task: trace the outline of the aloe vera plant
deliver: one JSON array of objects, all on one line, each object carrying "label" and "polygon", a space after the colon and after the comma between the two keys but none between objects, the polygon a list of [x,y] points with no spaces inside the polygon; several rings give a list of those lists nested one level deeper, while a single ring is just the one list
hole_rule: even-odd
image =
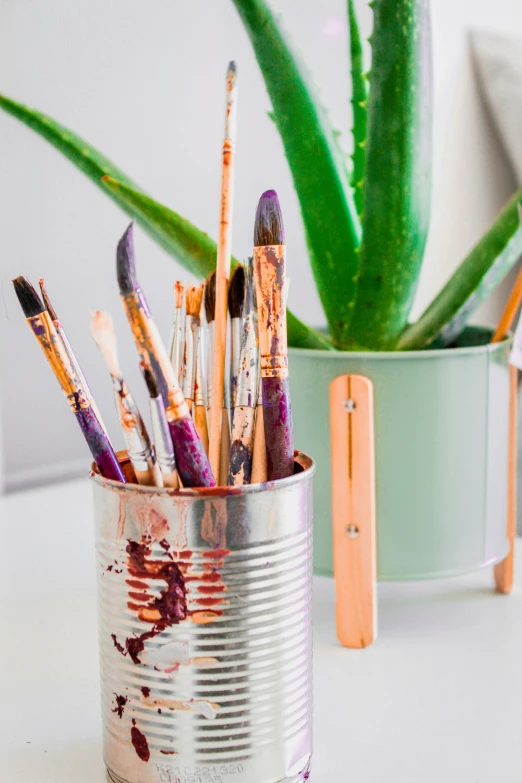
[{"label": "aloe vera plant", "polygon": [[[272,114],[283,144],[301,209],[311,264],[328,325],[328,338],[289,313],[288,333],[290,346],[326,350],[406,350],[426,348],[434,341],[450,344],[460,333],[474,310],[495,288],[522,254],[522,238],[517,211],[522,189],[516,194],[416,323],[407,323],[420,272],[428,228],[430,204],[431,145],[431,48],[429,0],[373,0],[374,23],[371,38],[371,68],[368,76],[364,71],[363,52],[354,0],[347,0],[352,84],[353,140],[352,167],[348,167],[336,133],[312,89],[304,66],[295,55],[281,21],[275,16],[266,0],[232,0],[249,36],[272,103]],[[148,196],[125,174],[86,141],[47,116],[0,95],[0,107],[37,132],[86,174],[174,258],[196,275],[205,276],[215,265],[216,243],[182,216]]]}]

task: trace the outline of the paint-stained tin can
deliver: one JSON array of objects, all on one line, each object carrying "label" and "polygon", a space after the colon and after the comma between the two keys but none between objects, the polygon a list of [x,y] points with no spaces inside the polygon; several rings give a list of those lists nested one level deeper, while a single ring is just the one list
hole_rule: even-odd
[{"label": "paint-stained tin can", "polygon": [[296,783],[308,779],[311,750],[311,666],[312,478],[315,466],[309,457],[296,452],[296,472],[292,477],[268,484],[212,489],[166,490],[108,481],[93,473],[96,526],[103,733],[107,780],[116,783]]}]

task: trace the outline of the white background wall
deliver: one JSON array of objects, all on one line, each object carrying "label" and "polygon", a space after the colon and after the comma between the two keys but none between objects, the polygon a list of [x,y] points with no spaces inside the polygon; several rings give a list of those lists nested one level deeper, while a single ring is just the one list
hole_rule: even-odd
[{"label": "white background wall", "polygon": [[[0,0],[0,91],[50,114],[97,146],[148,191],[215,236],[217,231],[220,149],[223,121],[223,78],[229,58],[239,61],[240,92],[234,251],[240,258],[249,254],[255,204],[263,189],[274,186],[281,194],[287,230],[291,279],[290,306],[311,323],[324,321],[307,262],[297,202],[277,132],[267,116],[269,102],[251,48],[230,0],[157,0],[145,3],[139,0]],[[118,447],[120,442],[107,375],[88,331],[88,307],[106,307],[115,314],[124,370],[139,399],[144,401],[135,354],[117,294],[114,270],[115,246],[127,223],[126,217],[60,155],[13,119],[0,113],[0,390],[7,488],[86,470],[88,454],[63,398],[23,318],[12,291],[11,278],[23,273],[35,282],[43,276]],[[435,0],[432,4],[434,44],[434,179],[432,229],[415,311],[419,312],[484,230],[514,188],[511,176],[479,97],[468,50],[467,29],[474,26],[522,34],[522,6],[519,0]],[[275,8],[282,11],[296,46],[301,49],[336,126],[342,130],[345,147],[350,152],[350,114],[345,0],[272,0]],[[168,335],[174,279],[185,274],[140,231],[137,237],[139,276],[161,330]],[[368,34],[372,19],[364,0],[358,0],[364,29]],[[482,320],[494,320],[499,301],[484,309]]]}]

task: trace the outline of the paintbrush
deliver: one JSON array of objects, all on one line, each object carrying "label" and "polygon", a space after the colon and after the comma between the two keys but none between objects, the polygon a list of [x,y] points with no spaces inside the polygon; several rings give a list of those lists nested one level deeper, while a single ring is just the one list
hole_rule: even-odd
[{"label": "paintbrush", "polygon": [[170,349],[170,359],[178,380],[181,380],[181,368],[183,337],[183,313],[184,287],[180,281],[176,281],[174,288],[175,292],[175,311]]},{"label": "paintbrush", "polygon": [[[238,306],[235,311],[239,311],[244,317],[243,330],[239,333],[240,345],[236,354],[237,360],[237,369],[232,365],[232,377],[236,379],[236,384],[232,386],[232,428],[229,465],[228,485],[248,484],[251,480],[255,412],[257,403],[257,343],[254,318],[253,266],[250,262],[242,277],[242,301],[235,301]],[[234,320],[241,320],[241,316],[234,316]]]},{"label": "paintbrush", "polygon": [[45,286],[45,280],[40,277],[39,284],[42,297],[46,309],[49,314],[55,328],[58,336],[61,340],[70,362],[76,373],[84,389],[86,396],[90,401],[92,406],[103,429],[107,432],[106,428],[98,408],[92,395],[82,370],[78,362],[70,344],[62,324],[51,302]]},{"label": "paintbrush", "polygon": [[214,333],[215,305],[216,273],[212,272],[205,281],[204,286],[204,305],[207,328],[206,332],[207,362],[206,372],[207,408],[210,415],[210,410],[212,398],[212,387],[214,347]]},{"label": "paintbrush", "polygon": [[178,471],[184,487],[216,486],[209,461],[195,427],[165,347],[152,318],[143,293],[137,281],[133,243],[133,226],[132,222],[118,244],[117,255],[117,276],[121,296],[141,360],[146,360],[151,368],[164,404],[170,433],[172,438]]},{"label": "paintbrush", "polygon": [[194,403],[195,382],[197,357],[199,348],[200,330],[201,322],[200,317],[201,307],[203,298],[204,284],[197,286],[193,286],[187,289],[186,296],[185,334],[181,385],[183,394],[187,403],[189,410],[192,410]]},{"label": "paintbrush", "polygon": [[200,328],[196,365],[196,370],[193,415],[195,426],[207,454],[209,446],[208,434],[207,411],[205,397],[204,374],[204,343],[202,330]]},{"label": "paintbrush", "polygon": [[151,486],[162,486],[161,476],[145,425],[132,395],[123,377],[119,364],[117,349],[117,342],[111,315],[107,311],[93,310],[91,316],[90,328],[93,337],[109,370],[112,382],[116,407],[125,442],[127,453],[139,484]]},{"label": "paintbrush", "polygon": [[242,264],[238,264],[231,276],[228,294],[228,308],[230,319],[230,365],[231,369],[230,378],[230,392],[233,408],[237,381],[237,371],[239,367],[239,359],[241,347],[243,320],[243,312],[245,296],[245,270]]},{"label": "paintbrush", "polygon": [[[208,342],[207,387],[207,408],[210,414],[213,396],[213,387],[214,377],[213,373],[214,353],[215,319],[216,293],[216,273],[212,272],[208,277],[205,283],[205,294],[204,298],[206,319],[208,326],[207,332]],[[229,394],[228,384],[224,380],[224,386],[222,398],[221,428],[219,485],[223,486],[227,484],[230,448]]]},{"label": "paintbrush", "polygon": [[179,480],[176,465],[174,450],[162,399],[150,365],[145,361],[141,361],[140,366],[149,394],[151,420],[152,424],[152,430],[155,446],[157,461],[162,476],[163,486],[175,489],[179,487]]},{"label": "paintbrush", "polygon": [[254,254],[260,351],[260,370],[262,381],[262,401],[267,460],[267,479],[272,480],[287,477],[293,473],[294,462],[293,432],[288,374],[285,277],[285,252],[283,220],[276,191],[268,190],[261,196],[257,209],[254,232]]},{"label": "paintbrush", "polygon": [[31,283],[21,275],[13,281],[15,291],[29,325],[41,346],[52,369],[57,378],[73,412],[91,452],[93,459],[103,477],[127,483],[113,448],[105,431],[101,424],[65,347],[61,338],[57,333],[51,317]]},{"label": "paintbrush", "polygon": [[[228,283],[230,275],[233,202],[233,181],[236,126],[236,65],[232,61],[228,67],[226,79],[226,118],[222,157],[222,171],[219,236],[216,267],[216,278],[213,367],[209,430],[209,453],[211,466],[216,478],[221,475],[220,468],[222,445],[223,402],[226,348]],[[225,472],[229,471],[227,460]]]}]

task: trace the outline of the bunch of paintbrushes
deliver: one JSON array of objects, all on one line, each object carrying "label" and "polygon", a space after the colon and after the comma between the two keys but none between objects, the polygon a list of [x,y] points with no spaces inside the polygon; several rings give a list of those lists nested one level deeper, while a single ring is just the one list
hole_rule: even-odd
[{"label": "bunch of paintbrushes", "polygon": [[[137,483],[171,488],[239,485],[287,477],[293,472],[294,458],[287,357],[284,229],[277,194],[268,190],[259,200],[254,229],[254,254],[245,267],[238,265],[230,276],[236,115],[236,65],[230,62],[226,82],[226,120],[223,146],[220,226],[216,268],[203,285],[185,288],[179,281],[175,284],[174,314],[170,348],[168,352],[154,323],[136,272],[132,223],[117,246],[117,277],[121,298],[139,355],[140,367],[149,393],[152,440],[120,368],[115,333],[110,314],[99,310],[92,312],[91,331],[109,370],[116,407],[130,463]],[[41,280],[42,300],[29,281],[20,276],[13,281],[22,309],[68,400],[101,475],[123,482],[127,481],[78,362]]]}]

